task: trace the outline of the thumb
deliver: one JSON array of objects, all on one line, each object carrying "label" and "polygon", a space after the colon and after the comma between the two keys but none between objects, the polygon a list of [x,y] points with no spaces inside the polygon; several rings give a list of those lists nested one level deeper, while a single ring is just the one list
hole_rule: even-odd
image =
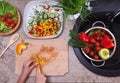
[{"label": "thumb", "polygon": [[37,76],[41,74],[42,74],[40,65],[38,65],[36,69],[36,74]]}]

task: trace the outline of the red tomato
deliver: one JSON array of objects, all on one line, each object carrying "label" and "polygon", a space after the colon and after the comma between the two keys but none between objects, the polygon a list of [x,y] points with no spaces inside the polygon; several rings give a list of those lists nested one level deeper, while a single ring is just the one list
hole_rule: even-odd
[{"label": "red tomato", "polygon": [[104,37],[100,37],[100,40],[104,39],[102,38]]},{"label": "red tomato", "polygon": [[93,47],[93,44],[88,44],[88,47],[91,48]]},{"label": "red tomato", "polygon": [[7,18],[6,21],[7,23],[11,23],[12,21],[12,19],[11,18]]},{"label": "red tomato", "polygon": [[58,11],[61,10],[57,8],[53,10]]},{"label": "red tomato", "polygon": [[97,42],[96,41],[95,46],[100,46],[100,44],[101,43]]},{"label": "red tomato", "polygon": [[91,43],[95,43],[96,42],[95,39],[91,38],[90,41]]},{"label": "red tomato", "polygon": [[100,40],[100,35],[97,35],[95,39],[98,41]]},{"label": "red tomato", "polygon": [[96,47],[96,51],[99,51],[101,48],[100,47]]},{"label": "red tomato", "polygon": [[15,25],[12,23],[10,25],[13,29]]},{"label": "red tomato", "polygon": [[98,35],[98,31],[95,31],[94,34],[97,35]]},{"label": "red tomato", "polygon": [[14,20],[13,23],[16,25],[18,22],[18,20]]},{"label": "red tomato", "polygon": [[89,54],[91,57],[94,56],[94,52],[92,51],[91,50]]},{"label": "red tomato", "polygon": [[104,32],[106,35],[106,31],[104,30],[101,31]]},{"label": "red tomato", "polygon": [[8,13],[7,16],[7,17],[12,18],[12,13]]},{"label": "red tomato", "polygon": [[7,27],[11,25],[8,23],[5,24]]},{"label": "red tomato", "polygon": [[5,17],[1,17],[1,20],[4,21],[6,20]]},{"label": "red tomato", "polygon": [[86,53],[88,54],[90,52],[90,48],[87,46],[85,46],[82,50]]},{"label": "red tomato", "polygon": [[105,34],[105,32],[103,30],[101,34],[102,34],[103,37]]},{"label": "red tomato", "polygon": [[100,59],[99,58],[98,55],[95,55],[94,58],[96,60]]},{"label": "red tomato", "polygon": [[44,9],[49,10],[50,8],[49,4],[48,6],[44,6]]},{"label": "red tomato", "polygon": [[57,18],[59,22],[60,20],[59,16],[58,18]]}]

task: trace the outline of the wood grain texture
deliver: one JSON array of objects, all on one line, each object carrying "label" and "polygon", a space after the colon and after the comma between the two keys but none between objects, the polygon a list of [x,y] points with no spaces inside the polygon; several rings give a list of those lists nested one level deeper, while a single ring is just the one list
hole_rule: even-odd
[{"label": "wood grain texture", "polygon": [[[27,60],[30,59],[31,55],[35,53],[39,52],[39,51],[42,46],[43,45],[47,47],[54,47],[57,52],[58,52],[58,55],[55,60],[51,61],[48,65],[45,65],[45,66],[41,68],[42,72],[45,76],[54,76],[65,75],[68,71],[68,45],[66,41],[62,39],[58,39],[44,40],[38,40],[24,39],[24,41],[30,44],[27,49],[23,51],[22,55],[18,55],[16,54],[15,69],[15,73],[20,74],[22,70],[23,63]],[[35,76],[36,74],[36,69],[34,69],[30,76]],[[20,42],[19,40],[18,44]]]}]

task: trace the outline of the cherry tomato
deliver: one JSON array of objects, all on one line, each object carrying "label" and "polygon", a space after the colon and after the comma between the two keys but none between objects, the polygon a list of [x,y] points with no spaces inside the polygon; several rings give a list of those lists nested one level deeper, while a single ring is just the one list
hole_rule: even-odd
[{"label": "cherry tomato", "polygon": [[104,30],[101,31],[104,32],[105,34],[108,33]]},{"label": "cherry tomato", "polygon": [[5,24],[7,27],[11,25],[8,23]]},{"label": "cherry tomato", "polygon": [[16,25],[18,22],[18,20],[14,20],[13,23]]},{"label": "cherry tomato", "polygon": [[91,57],[94,56],[94,52],[92,51],[91,50],[89,54]]},{"label": "cherry tomato", "polygon": [[86,45],[83,49],[84,52],[88,54],[90,52],[90,48],[87,46]]},{"label": "cherry tomato", "polygon": [[7,18],[6,21],[8,23],[12,23],[12,19],[11,18]]},{"label": "cherry tomato", "polygon": [[91,48],[93,47],[93,44],[90,43],[89,45],[88,43],[88,47]]},{"label": "cherry tomato", "polygon": [[104,39],[102,38],[104,37],[100,37],[100,40]]},{"label": "cherry tomato", "polygon": [[13,29],[15,25],[14,24],[14,23],[11,23],[10,25]]},{"label": "cherry tomato", "polygon": [[97,35],[98,35],[98,31],[95,31],[94,34]]},{"label": "cherry tomato", "polygon": [[101,34],[102,34],[103,37],[105,34],[105,32],[103,30]]},{"label": "cherry tomato", "polygon": [[50,6],[44,6],[44,9],[49,10],[50,8]]},{"label": "cherry tomato", "polygon": [[1,17],[1,20],[4,21],[6,20],[5,17]]},{"label": "cherry tomato", "polygon": [[59,16],[58,18],[57,18],[59,22],[60,20]]},{"label": "cherry tomato", "polygon": [[98,51],[102,48],[99,47],[94,48],[97,50],[95,51]]},{"label": "cherry tomato", "polygon": [[94,58],[96,60],[100,59],[99,58],[98,55],[95,55]]},{"label": "cherry tomato", "polygon": [[27,32],[31,35],[33,35],[35,33],[31,31]]},{"label": "cherry tomato", "polygon": [[90,41],[91,43],[95,43],[96,42],[95,39],[91,38]]},{"label": "cherry tomato", "polygon": [[100,36],[97,36],[96,39],[97,40],[99,41],[100,40]]},{"label": "cherry tomato", "polygon": [[53,10],[58,11],[61,10],[57,8]]},{"label": "cherry tomato", "polygon": [[96,41],[95,46],[100,46],[100,44],[101,43],[97,42]]},{"label": "cherry tomato", "polygon": [[7,16],[7,17],[12,18],[12,13],[8,13]]}]

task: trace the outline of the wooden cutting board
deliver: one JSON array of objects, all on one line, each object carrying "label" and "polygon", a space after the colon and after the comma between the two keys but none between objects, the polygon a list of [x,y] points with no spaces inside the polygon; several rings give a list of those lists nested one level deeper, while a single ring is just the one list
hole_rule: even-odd
[{"label": "wooden cutting board", "polygon": [[[26,60],[30,59],[31,55],[38,52],[43,45],[49,47],[54,47],[57,52],[58,50],[58,55],[53,61],[49,62],[50,63],[41,68],[42,69],[42,73],[46,76],[54,76],[65,75],[68,71],[68,46],[67,41],[66,41],[62,39],[58,39],[42,40],[38,40],[26,39],[22,39],[26,42],[30,44],[30,46],[28,46],[28,48],[22,52],[22,55],[18,55],[16,54],[15,69],[15,73],[19,75],[20,75],[20,74],[22,70],[23,64]],[[30,76],[35,76],[36,74],[36,69],[34,69],[31,74]],[[16,45],[21,42],[20,40]]]}]

